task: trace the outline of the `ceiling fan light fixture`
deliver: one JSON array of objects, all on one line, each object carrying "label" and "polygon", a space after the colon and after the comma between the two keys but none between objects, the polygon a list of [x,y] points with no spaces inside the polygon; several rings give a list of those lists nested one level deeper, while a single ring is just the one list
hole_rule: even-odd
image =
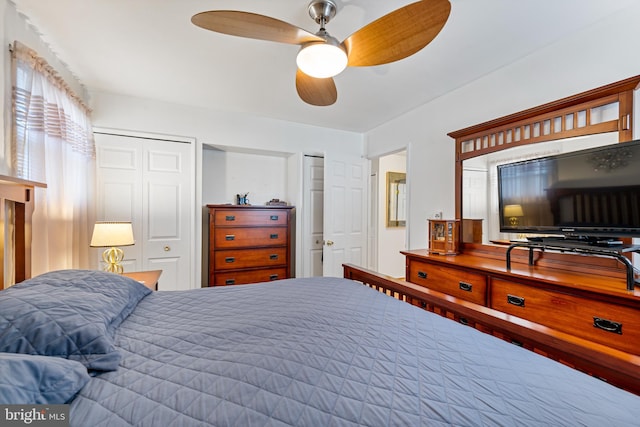
[{"label": "ceiling fan light fixture", "polygon": [[299,69],[306,74],[315,78],[327,78],[332,77],[340,73],[346,68],[348,60],[347,55],[345,51],[338,42],[330,38],[325,42],[314,42],[303,45],[297,56],[296,62]]},{"label": "ceiling fan light fixture", "polygon": [[191,20],[196,26],[223,34],[301,46],[297,56],[296,89],[300,98],[308,104],[316,106],[331,106],[337,99],[337,92],[333,78],[347,67],[358,67],[383,65],[409,57],[428,45],[440,32],[449,18],[451,7],[450,0],[415,1],[391,12],[362,27],[341,42],[328,35],[324,26],[336,16],[338,3],[342,4],[347,0],[311,0],[308,9],[309,15],[321,28],[314,34],[284,21],[255,13],[231,10],[215,10],[194,14]]}]

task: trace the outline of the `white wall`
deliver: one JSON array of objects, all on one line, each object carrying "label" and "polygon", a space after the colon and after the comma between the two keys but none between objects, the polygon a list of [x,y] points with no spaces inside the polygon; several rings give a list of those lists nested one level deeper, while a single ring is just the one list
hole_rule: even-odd
[{"label": "white wall", "polygon": [[[437,209],[441,209],[445,218],[453,218],[455,212],[454,195],[454,171],[455,143],[447,133],[572,95],[640,74],[640,56],[637,52],[637,42],[640,38],[640,1],[637,5],[573,35],[439,98],[367,133],[367,156],[371,158],[411,145],[408,169],[411,179],[408,246],[412,249],[427,247],[427,221]],[[634,122],[637,126],[640,107],[636,107]]]},{"label": "white wall", "polygon": [[[218,184],[226,181],[227,177],[226,164],[226,152],[219,150],[204,147],[202,154],[202,161],[203,165],[202,174],[202,204],[213,204],[232,203],[232,201],[227,201],[226,188]],[[209,164],[210,167],[204,166]]]},{"label": "white wall", "polygon": [[248,193],[249,204],[257,205],[263,205],[271,199],[276,198],[289,202],[293,199],[288,194],[288,172],[287,158],[282,156],[242,153],[204,148],[203,155],[203,161],[202,198],[203,204],[223,204],[227,203],[236,204],[236,195]]},{"label": "white wall", "polygon": [[239,148],[268,152],[275,152],[279,155],[306,152],[313,154],[328,152],[359,154],[363,153],[363,135],[358,133],[329,129],[250,115],[167,103],[107,93],[92,92],[93,124],[98,127],[134,130],[170,135],[194,137],[201,144]]}]

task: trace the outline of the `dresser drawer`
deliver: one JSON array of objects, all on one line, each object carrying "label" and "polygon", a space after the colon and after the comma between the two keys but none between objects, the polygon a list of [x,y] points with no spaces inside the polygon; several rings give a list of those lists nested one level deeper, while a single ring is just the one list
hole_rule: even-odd
[{"label": "dresser drawer", "polygon": [[217,251],[213,254],[215,267],[216,270],[223,270],[249,268],[258,267],[272,267],[286,265],[287,259],[287,248],[283,247],[275,247],[273,248],[249,249],[221,250]]},{"label": "dresser drawer", "polygon": [[486,276],[482,274],[474,273],[459,269],[450,268],[436,264],[426,263],[410,260],[409,263],[409,274],[408,281],[467,301],[482,305],[486,305]]},{"label": "dresser drawer", "polygon": [[265,269],[242,271],[218,272],[214,272],[210,278],[210,286],[232,285],[245,284],[278,280],[288,278],[286,268],[273,268],[269,269]]},{"label": "dresser drawer", "polygon": [[247,209],[246,210],[240,209],[217,209],[213,216],[215,227],[226,226],[236,227],[241,226],[253,226],[286,225],[288,220],[287,210],[267,209],[263,210]]},{"label": "dresser drawer", "polygon": [[230,248],[286,245],[288,240],[287,237],[287,229],[284,227],[272,227],[252,228],[216,228],[214,234],[215,248]]},{"label": "dresser drawer", "polygon": [[640,354],[640,311],[632,308],[537,288],[523,284],[497,279],[491,279],[490,307],[582,338],[635,354]]}]

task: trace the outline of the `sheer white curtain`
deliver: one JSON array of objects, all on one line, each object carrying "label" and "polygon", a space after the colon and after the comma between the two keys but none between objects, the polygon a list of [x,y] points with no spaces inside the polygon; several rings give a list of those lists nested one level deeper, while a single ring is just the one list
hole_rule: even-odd
[{"label": "sheer white curtain", "polygon": [[89,115],[90,111],[49,64],[34,51],[16,41],[12,48],[13,82],[13,122],[10,158],[12,172],[16,177],[46,183],[48,187],[36,191],[36,202],[33,220],[32,265],[32,275],[57,269],[76,268],[90,268],[89,251],[90,234],[94,220],[95,168],[95,146]]}]

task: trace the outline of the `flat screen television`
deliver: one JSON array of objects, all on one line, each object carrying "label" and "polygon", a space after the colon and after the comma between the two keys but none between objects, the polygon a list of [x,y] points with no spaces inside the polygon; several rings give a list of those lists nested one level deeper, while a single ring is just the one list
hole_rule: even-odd
[{"label": "flat screen television", "polygon": [[498,166],[499,218],[500,232],[562,235],[566,237],[603,239],[627,236],[640,236],[640,140],[636,140],[530,160],[517,162]]}]

